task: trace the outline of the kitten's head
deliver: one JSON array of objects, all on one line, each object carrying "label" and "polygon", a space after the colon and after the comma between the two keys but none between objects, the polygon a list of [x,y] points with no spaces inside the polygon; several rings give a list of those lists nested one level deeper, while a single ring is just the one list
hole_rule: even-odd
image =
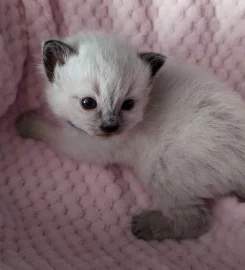
[{"label": "kitten's head", "polygon": [[43,65],[45,73],[49,82],[47,89],[47,99],[51,108],[57,116],[61,117],[71,123],[76,127],[86,132],[91,135],[102,136],[117,134],[131,129],[142,121],[145,109],[147,104],[151,86],[151,82],[153,78],[165,61],[165,57],[159,54],[149,53],[137,54],[134,49],[119,41],[114,37],[101,33],[97,33],[74,37],[64,41],[54,40],[49,40],[44,43],[42,48],[43,56]]}]

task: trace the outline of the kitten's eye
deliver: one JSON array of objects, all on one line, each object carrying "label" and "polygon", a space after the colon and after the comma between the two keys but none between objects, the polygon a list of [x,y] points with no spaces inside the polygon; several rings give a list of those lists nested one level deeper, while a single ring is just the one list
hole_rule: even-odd
[{"label": "kitten's eye", "polygon": [[133,108],[134,104],[134,100],[130,99],[126,100],[125,100],[122,105],[121,108],[123,110],[131,110]]},{"label": "kitten's eye", "polygon": [[97,103],[96,103],[95,99],[94,99],[90,97],[85,97],[87,98],[83,98],[80,102],[83,108],[87,110],[91,110],[96,108],[97,107]]}]

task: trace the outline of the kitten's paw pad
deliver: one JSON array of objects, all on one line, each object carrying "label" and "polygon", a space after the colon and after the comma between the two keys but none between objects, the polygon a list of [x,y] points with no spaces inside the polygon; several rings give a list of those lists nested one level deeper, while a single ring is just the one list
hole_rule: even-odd
[{"label": "kitten's paw pad", "polygon": [[145,211],[137,215],[132,218],[132,225],[131,229],[133,234],[139,239],[146,240],[144,241],[157,240],[162,240],[161,237],[161,226],[158,226],[158,224],[162,219],[162,213],[159,211]]},{"label": "kitten's paw pad", "polygon": [[16,126],[18,134],[22,137],[25,138],[36,138],[36,125],[37,127],[39,120],[40,122],[40,116],[38,116],[38,114],[32,111],[23,114],[17,118],[16,122]]}]

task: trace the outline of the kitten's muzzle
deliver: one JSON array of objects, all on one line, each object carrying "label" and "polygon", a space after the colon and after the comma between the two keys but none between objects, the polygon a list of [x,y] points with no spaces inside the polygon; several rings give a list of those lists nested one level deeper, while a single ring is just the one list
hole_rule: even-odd
[{"label": "kitten's muzzle", "polygon": [[102,124],[100,127],[101,130],[105,133],[110,134],[116,132],[119,128],[119,124],[117,123],[113,123],[115,124]]}]

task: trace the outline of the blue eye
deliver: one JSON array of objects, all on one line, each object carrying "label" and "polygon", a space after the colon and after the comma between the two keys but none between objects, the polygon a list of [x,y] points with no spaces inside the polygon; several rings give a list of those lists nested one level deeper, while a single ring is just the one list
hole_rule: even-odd
[{"label": "blue eye", "polygon": [[90,97],[86,97],[82,99],[81,100],[80,102],[82,107],[87,110],[91,110],[96,108],[97,106],[97,102],[95,101],[96,100]]},{"label": "blue eye", "polygon": [[124,110],[131,110],[133,108],[134,104],[134,100],[130,99],[126,100],[122,103],[121,109]]}]

